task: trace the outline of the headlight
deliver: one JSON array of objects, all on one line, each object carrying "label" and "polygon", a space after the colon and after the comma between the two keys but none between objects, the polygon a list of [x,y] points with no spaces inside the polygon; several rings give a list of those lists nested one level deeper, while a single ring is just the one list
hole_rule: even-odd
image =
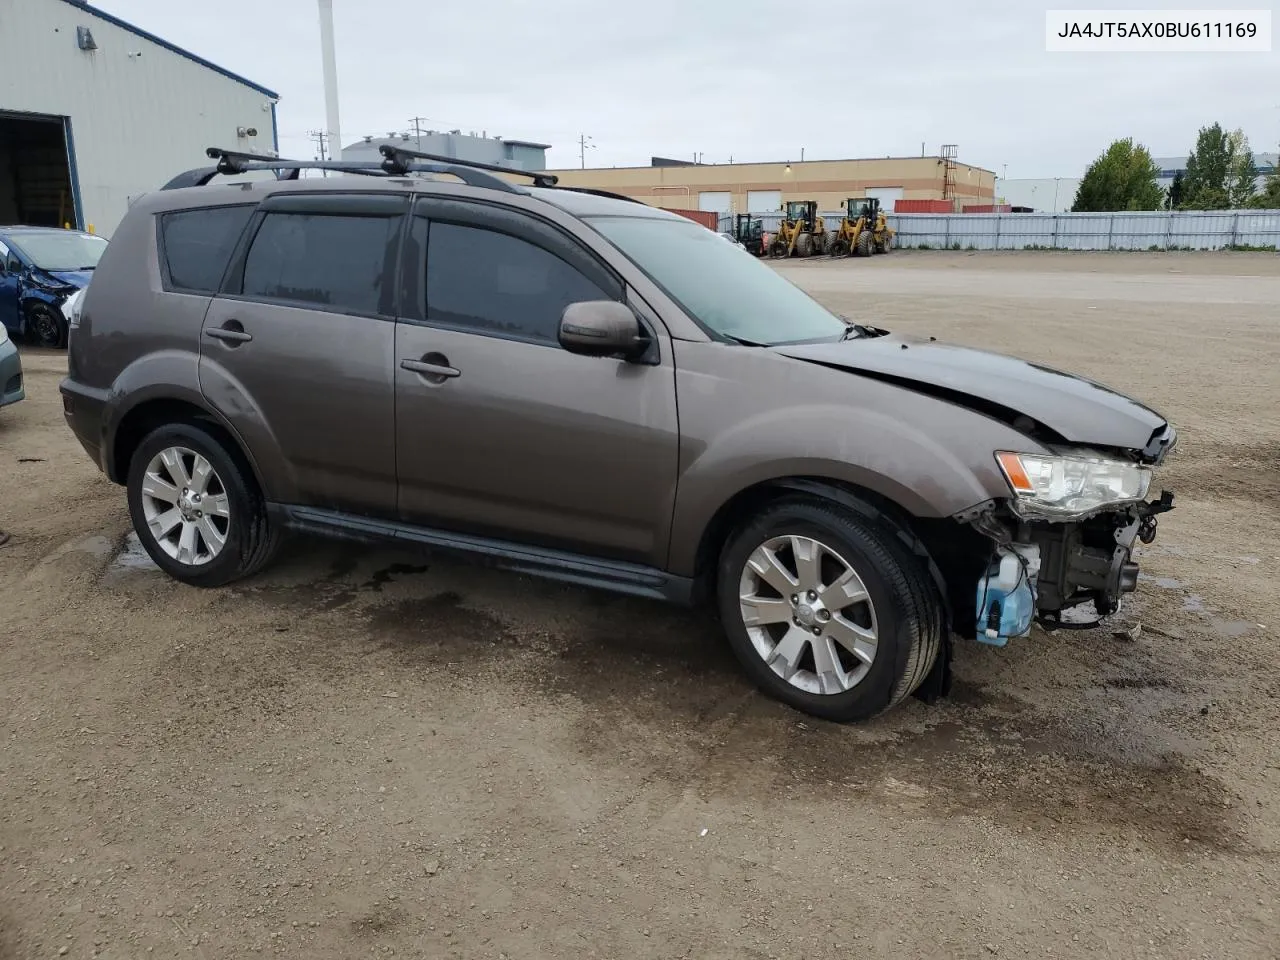
[{"label": "headlight", "polygon": [[63,315],[67,322],[69,328],[75,328],[79,326],[80,318],[80,309],[84,294],[86,288],[79,288],[69,295],[62,303],[61,308]]},{"label": "headlight", "polygon": [[1146,496],[1152,477],[1150,469],[1126,461],[1090,456],[1058,456],[997,451],[996,458],[1014,494],[1012,505],[1015,512],[1027,519],[1069,520],[1079,518],[1106,508],[1140,501]]}]

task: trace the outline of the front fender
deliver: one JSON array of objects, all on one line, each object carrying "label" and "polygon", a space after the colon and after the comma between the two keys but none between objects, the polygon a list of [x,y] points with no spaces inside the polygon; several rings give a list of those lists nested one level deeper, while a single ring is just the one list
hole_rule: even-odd
[{"label": "front fender", "polygon": [[18,298],[19,303],[18,318],[18,325],[20,333],[25,337],[28,332],[26,328],[27,315],[29,307],[35,304],[44,304],[52,307],[60,312],[65,296],[34,285],[24,283],[19,287]]},{"label": "front fender", "polygon": [[999,423],[981,418],[978,431],[970,421],[964,425],[974,441],[973,456],[962,456],[943,438],[954,439],[945,422],[952,415],[978,420],[973,414],[942,406],[938,428],[926,432],[889,413],[834,404],[780,407],[745,420],[714,438],[685,465],[678,486],[669,558],[671,572],[693,576],[703,532],[721,507],[743,491],[763,483],[801,477],[835,481],[875,492],[918,518],[946,517],[1009,492],[991,451],[1012,444],[1026,447],[1026,438]]}]

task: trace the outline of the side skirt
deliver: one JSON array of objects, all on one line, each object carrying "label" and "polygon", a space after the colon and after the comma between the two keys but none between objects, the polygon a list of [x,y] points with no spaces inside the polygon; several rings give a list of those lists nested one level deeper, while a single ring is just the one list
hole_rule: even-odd
[{"label": "side skirt", "polygon": [[388,542],[411,544],[431,550],[438,550],[496,568],[618,593],[660,600],[686,606],[693,604],[694,579],[671,575],[654,567],[592,557],[571,552],[430,528],[299,505],[269,504],[268,511],[273,521],[290,530],[364,542]]}]

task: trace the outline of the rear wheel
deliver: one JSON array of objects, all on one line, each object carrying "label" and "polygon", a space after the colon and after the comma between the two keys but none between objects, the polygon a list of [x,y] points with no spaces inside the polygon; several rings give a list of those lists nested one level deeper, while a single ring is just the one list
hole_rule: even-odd
[{"label": "rear wheel", "polygon": [[919,686],[935,662],[942,644],[942,614],[936,590],[917,560],[898,544],[889,528],[880,528],[848,508],[817,500],[798,499],[781,502],[751,520],[731,537],[721,556],[717,591],[721,618],[733,651],[756,684],[769,695],[813,715],[840,722],[862,720],[897,704]]},{"label": "rear wheel", "polygon": [[796,254],[801,257],[808,257],[812,255],[814,251],[814,240],[813,235],[807,232],[802,232],[797,238],[795,248]]},{"label": "rear wheel", "polygon": [[264,500],[248,467],[209,428],[191,423],[176,423],[157,428],[144,438],[132,456],[127,484],[133,526],[144,548],[160,568],[179,581],[201,587],[219,586],[255,572],[273,556],[279,536],[267,517]]},{"label": "rear wheel", "polygon": [[25,330],[27,339],[32,345],[48,348],[59,348],[65,345],[66,324],[61,312],[51,305],[43,303],[35,303],[27,307]]}]

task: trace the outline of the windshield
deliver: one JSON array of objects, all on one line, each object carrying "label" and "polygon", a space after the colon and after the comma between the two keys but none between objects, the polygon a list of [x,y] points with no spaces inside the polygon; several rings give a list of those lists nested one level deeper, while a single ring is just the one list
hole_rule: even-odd
[{"label": "windshield", "polygon": [[782,276],[736,245],[726,243],[715,233],[693,222],[633,217],[591,217],[588,222],[632,260],[704,327],[723,337],[765,345],[840,338],[846,331],[847,323],[830,312]]},{"label": "windshield", "polygon": [[14,244],[40,269],[50,271],[75,271],[95,268],[107,245],[107,241],[97,236],[66,231],[51,231],[36,233],[26,233],[11,238]]}]

